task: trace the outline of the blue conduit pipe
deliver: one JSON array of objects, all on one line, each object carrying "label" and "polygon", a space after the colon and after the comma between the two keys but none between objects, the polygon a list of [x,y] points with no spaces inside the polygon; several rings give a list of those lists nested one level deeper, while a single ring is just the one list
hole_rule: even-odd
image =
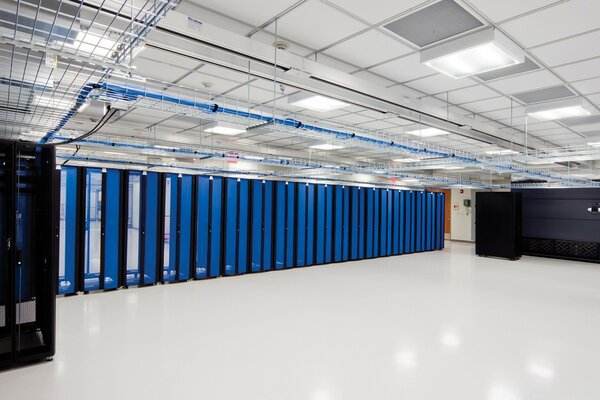
[{"label": "blue conduit pipe", "polygon": [[[143,98],[195,108],[208,113],[220,113],[300,129],[307,131],[331,135],[339,139],[352,139],[383,148],[393,148],[413,153],[418,153],[453,159],[461,162],[478,166],[486,166],[498,170],[516,173],[522,173],[540,178],[554,180],[570,184],[590,186],[600,186],[600,182],[569,178],[521,168],[492,163],[475,158],[456,155],[448,152],[443,152],[403,145],[394,142],[377,139],[337,130],[306,124],[294,119],[289,118],[283,119],[220,106],[216,104],[204,103],[168,95],[158,92],[148,91],[141,87],[130,85],[122,85],[103,82],[96,84],[88,84],[84,86],[78,95],[76,104],[62,117],[58,125],[43,138],[41,143],[46,143],[74,116],[77,110],[90,95],[93,88],[102,90],[105,97],[109,99],[128,101],[132,101]],[[184,149],[180,150],[174,149],[174,152],[191,153]]]}]

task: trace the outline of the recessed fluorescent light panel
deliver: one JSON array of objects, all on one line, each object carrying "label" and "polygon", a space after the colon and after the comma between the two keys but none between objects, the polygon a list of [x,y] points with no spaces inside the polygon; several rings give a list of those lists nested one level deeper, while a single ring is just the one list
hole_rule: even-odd
[{"label": "recessed fluorescent light panel", "polygon": [[72,106],[72,101],[54,97],[43,95],[36,95],[33,100],[33,104],[37,106],[43,107],[52,108],[65,111],[70,109]]},{"label": "recessed fluorescent light panel", "polygon": [[298,92],[288,96],[288,104],[319,112],[326,112],[350,106],[349,104],[338,100],[313,93],[307,92]]},{"label": "recessed fluorescent light panel", "polygon": [[432,137],[436,136],[449,134],[449,132],[444,130],[439,129],[437,128],[429,127],[427,128],[408,131],[406,133],[414,136],[423,137]]},{"label": "recessed fluorescent light panel", "polygon": [[589,145],[587,146],[596,147],[594,148],[599,148],[600,146],[600,142],[592,142],[587,144]]},{"label": "recessed fluorescent light panel", "polygon": [[591,115],[591,111],[587,107],[587,105],[581,97],[561,100],[547,102],[526,106],[525,111],[526,114],[531,117],[540,120],[554,120],[575,117],[587,116]]},{"label": "recessed fluorescent light panel", "polygon": [[220,121],[214,121],[204,125],[203,131],[209,133],[225,135],[237,135],[246,132],[246,127],[238,124]]},{"label": "recessed fluorescent light panel", "polygon": [[459,170],[464,169],[464,167],[458,166],[445,166],[441,167],[441,169],[448,170]]},{"label": "recessed fluorescent light panel", "polygon": [[320,145],[314,145],[309,147],[313,149],[324,150],[335,150],[345,148],[342,146],[330,144],[318,144]]},{"label": "recessed fluorescent light panel", "polygon": [[429,48],[421,52],[421,62],[440,72],[456,79],[491,71],[522,63],[525,59],[523,50],[500,32],[493,28],[490,28]]}]

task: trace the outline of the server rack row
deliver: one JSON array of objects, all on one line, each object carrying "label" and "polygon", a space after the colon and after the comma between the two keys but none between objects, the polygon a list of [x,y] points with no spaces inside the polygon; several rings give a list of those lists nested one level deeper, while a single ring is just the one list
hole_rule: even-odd
[{"label": "server rack row", "polygon": [[444,245],[444,197],[442,193],[279,181],[253,180],[214,176],[201,176],[65,166],[61,170],[61,195],[59,293],[64,295],[97,290],[109,290],[133,285],[140,286],[283,269],[441,249]]}]

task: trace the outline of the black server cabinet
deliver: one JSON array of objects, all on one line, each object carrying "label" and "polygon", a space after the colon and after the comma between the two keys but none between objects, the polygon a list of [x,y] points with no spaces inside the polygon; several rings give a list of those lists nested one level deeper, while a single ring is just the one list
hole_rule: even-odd
[{"label": "black server cabinet", "polygon": [[58,203],[54,151],[53,147],[31,144],[0,141],[0,368],[6,368],[52,357],[55,350],[55,307],[58,234],[56,207]]},{"label": "black server cabinet", "polygon": [[507,258],[513,260],[517,259],[521,256],[519,247],[521,232],[521,194],[508,192],[477,192],[476,197],[476,254],[480,256],[487,256]]}]

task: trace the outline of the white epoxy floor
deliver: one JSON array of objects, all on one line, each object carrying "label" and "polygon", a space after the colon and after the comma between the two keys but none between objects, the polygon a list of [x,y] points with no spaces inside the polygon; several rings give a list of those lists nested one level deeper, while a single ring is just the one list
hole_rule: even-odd
[{"label": "white epoxy floor", "polygon": [[600,398],[600,265],[527,257],[515,262],[473,256],[473,245],[450,243],[445,251],[144,288],[58,299],[58,352],[54,361],[0,373],[0,399],[83,399],[334,400],[400,399],[405,400],[596,400]]}]

